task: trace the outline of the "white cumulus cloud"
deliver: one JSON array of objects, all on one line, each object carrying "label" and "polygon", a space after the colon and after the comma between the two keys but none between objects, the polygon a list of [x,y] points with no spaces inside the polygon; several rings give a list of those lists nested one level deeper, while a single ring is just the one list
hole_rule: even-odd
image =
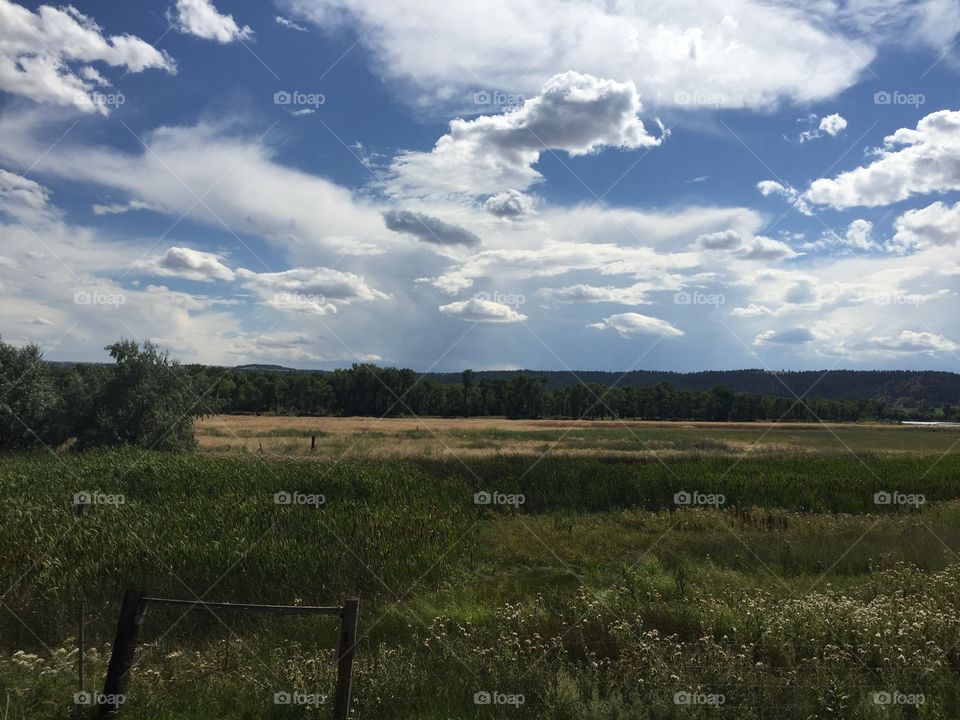
[{"label": "white cumulus cloud", "polygon": [[778,330],[771,330],[763,332],[756,337],[753,344],[757,346],[772,344],[781,344],[796,345],[808,343],[814,341],[816,338],[812,331],[806,328],[801,327]]},{"label": "white cumulus cloud", "polygon": [[932,354],[946,352],[952,353],[960,349],[960,345],[948,339],[941,334],[904,330],[897,335],[868,338],[863,344],[864,349],[875,351],[881,354],[896,355]]},{"label": "white cumulus cloud", "polygon": [[939,246],[955,246],[960,236],[960,202],[950,205],[938,201],[926,207],[908,211],[895,220],[894,225],[895,232],[888,245],[889,249],[898,252],[905,252]]},{"label": "white cumulus cloud", "polygon": [[[848,124],[847,120],[839,114],[836,113],[820,118],[818,126],[814,129],[807,130],[802,132],[799,139],[801,143],[819,138],[825,135],[835,137],[845,130]],[[814,116],[814,123],[817,118]]]},{"label": "white cumulus cloud", "polygon": [[876,151],[874,161],[869,164],[841,174],[834,178],[819,178],[812,183],[804,196],[812,203],[842,209],[858,206],[881,206],[904,200],[914,195],[960,189],[960,111],[941,110],[927,115],[918,122],[916,129],[902,128],[884,139],[884,146]]},{"label": "white cumulus cloud", "polygon": [[390,295],[370,286],[363,278],[355,274],[324,267],[296,268],[281,272],[257,273],[243,268],[237,269],[236,274],[246,288],[252,291],[268,304],[278,309],[322,315],[338,313],[339,307],[360,301],[387,300]]},{"label": "white cumulus cloud", "polygon": [[509,189],[491,196],[485,201],[483,206],[486,211],[497,217],[512,219],[528,216],[535,213],[535,204],[533,198],[515,189]]},{"label": "white cumulus cloud", "polygon": [[439,311],[448,316],[471,322],[502,323],[512,323],[525,321],[527,317],[507,305],[489,300],[474,298],[469,300],[450,303],[439,307]]},{"label": "white cumulus cloud", "polygon": [[35,13],[9,0],[0,0],[0,89],[38,102],[74,107],[84,112],[108,114],[110,104],[99,89],[109,84],[91,63],[100,62],[135,73],[154,68],[174,73],[176,69],[174,62],[165,54],[140,38],[128,34],[106,37],[95,21],[71,6],[60,8],[42,4]]},{"label": "white cumulus cloud", "polygon": [[140,270],[156,275],[179,277],[191,280],[209,282],[216,280],[232,281],[235,276],[234,272],[222,262],[220,256],[214,253],[199,251],[184,247],[170,247],[161,256],[145,261],[138,262],[135,267]]},{"label": "white cumulus cloud", "polygon": [[602,322],[591,324],[587,327],[601,330],[612,329],[625,338],[631,338],[638,335],[647,335],[667,337],[679,337],[684,335],[683,331],[675,327],[668,322],[661,319],[631,312],[612,315],[604,318]]},{"label": "white cumulus cloud", "polygon": [[399,154],[393,162],[387,188],[391,194],[403,196],[444,196],[457,193],[474,195],[499,193],[511,188],[521,190],[543,178],[533,167],[544,151],[562,150],[574,156],[587,154],[605,146],[631,149],[659,145],[663,139],[648,134],[638,115],[642,108],[634,83],[605,80],[575,72],[567,72],[550,78],[543,86],[539,94],[520,107],[503,114],[481,116],[473,120],[457,119],[451,122],[449,132],[438,140],[431,152],[410,151]]},{"label": "white cumulus cloud", "polygon": [[696,239],[695,247],[703,251],[729,254],[740,258],[754,260],[776,260],[795,257],[799,254],[785,243],[765,236],[754,236],[746,239],[736,231],[732,230],[710,233],[701,235]]},{"label": "white cumulus cloud", "polygon": [[827,13],[817,15],[806,6],[760,0],[698,0],[593,2],[586,0],[487,0],[480,11],[470,4],[436,0],[412,0],[393,5],[382,0],[283,0],[281,6],[327,30],[347,23],[357,29],[361,42],[371,50],[379,73],[404,88],[404,97],[425,106],[454,100],[486,87],[531,96],[548,77],[572,68],[591,75],[633,81],[647,100],[663,105],[741,107],[770,107],[783,100],[807,102],[832,96],[856,83],[876,54],[876,35],[847,29]]},{"label": "white cumulus cloud", "polygon": [[221,14],[216,8],[211,0],[177,0],[172,19],[176,28],[181,32],[225,44],[237,40],[246,40],[253,36],[253,30],[248,26],[239,27],[232,15]]}]

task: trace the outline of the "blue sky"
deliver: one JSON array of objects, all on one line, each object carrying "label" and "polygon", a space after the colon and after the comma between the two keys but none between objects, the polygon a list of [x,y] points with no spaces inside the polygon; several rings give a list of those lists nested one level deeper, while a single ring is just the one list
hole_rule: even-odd
[{"label": "blue sky", "polygon": [[253,361],[325,369],[361,361],[438,370],[530,367],[548,369],[913,368],[960,369],[960,331],[955,312],[960,266],[960,104],[958,96],[960,5],[942,0],[824,0],[812,3],[760,0],[592,3],[567,0],[489,1],[480,6],[427,0],[339,0],[78,2],[69,7],[0,0],[0,332],[6,341],[39,344],[49,359],[103,360],[103,346],[120,337],[153,340],[184,361],[233,365]]}]

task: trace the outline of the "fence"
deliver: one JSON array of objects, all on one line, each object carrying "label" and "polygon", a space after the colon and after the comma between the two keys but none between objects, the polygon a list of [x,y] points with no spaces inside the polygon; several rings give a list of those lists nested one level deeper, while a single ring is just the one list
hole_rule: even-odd
[{"label": "fence", "polygon": [[102,695],[105,701],[100,707],[97,718],[101,720],[114,717],[124,697],[133,664],[140,627],[143,623],[148,604],[179,606],[189,609],[202,608],[231,611],[264,612],[293,615],[311,614],[339,616],[341,623],[337,646],[337,678],[334,699],[334,720],[346,720],[349,712],[354,655],[359,607],[359,599],[355,597],[347,598],[343,606],[335,607],[277,605],[195,601],[146,596],[142,590],[127,590],[124,595]]}]

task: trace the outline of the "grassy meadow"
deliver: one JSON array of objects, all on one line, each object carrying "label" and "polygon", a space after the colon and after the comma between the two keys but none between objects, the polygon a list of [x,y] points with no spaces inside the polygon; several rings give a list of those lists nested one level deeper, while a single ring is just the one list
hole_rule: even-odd
[{"label": "grassy meadow", "polygon": [[[280,416],[226,415],[198,419],[195,432],[202,451],[228,455],[255,453],[308,456],[329,459],[465,458],[507,454],[544,454],[616,457],[659,456],[712,453],[735,457],[747,454],[827,454],[846,453],[934,455],[959,451],[960,428],[948,426],[907,426],[888,424],[654,422],[621,420],[506,420],[495,418],[320,418]],[[311,436],[316,436],[316,447],[311,450]]]},{"label": "grassy meadow", "polygon": [[[789,426],[469,420],[406,420],[216,417],[197,421],[198,453],[168,454],[129,450],[0,457],[0,719],[84,717],[75,704],[77,599],[82,593],[87,610],[87,690],[101,684],[123,588],[140,587],[155,595],[195,599],[327,605],[355,593],[362,597],[353,716],[357,718],[534,718],[550,720],[651,718],[960,718],[960,459],[958,430],[887,426]],[[330,718],[335,624],[330,618],[246,616],[150,607],[122,718]],[[81,491],[99,498],[86,517],[75,516],[72,498]],[[322,503],[279,505],[273,498],[282,492],[322,497]],[[277,705],[274,694],[299,692],[306,704]],[[890,493],[891,504],[876,504],[877,493]]]}]

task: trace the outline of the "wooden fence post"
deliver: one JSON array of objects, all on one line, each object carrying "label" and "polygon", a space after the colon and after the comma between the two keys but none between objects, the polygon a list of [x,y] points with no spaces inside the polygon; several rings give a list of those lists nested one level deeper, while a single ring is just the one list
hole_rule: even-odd
[{"label": "wooden fence post", "polygon": [[359,598],[355,597],[345,599],[337,648],[337,678],[334,702],[334,720],[347,720],[349,714],[352,679],[353,663],[356,640],[359,605]]},{"label": "wooden fence post", "polygon": [[126,590],[123,600],[104,687],[102,702],[99,707],[98,720],[102,720],[112,717],[123,702],[122,696],[125,692],[129,679],[129,673],[133,663],[139,631],[145,610],[144,593],[139,590]]}]

